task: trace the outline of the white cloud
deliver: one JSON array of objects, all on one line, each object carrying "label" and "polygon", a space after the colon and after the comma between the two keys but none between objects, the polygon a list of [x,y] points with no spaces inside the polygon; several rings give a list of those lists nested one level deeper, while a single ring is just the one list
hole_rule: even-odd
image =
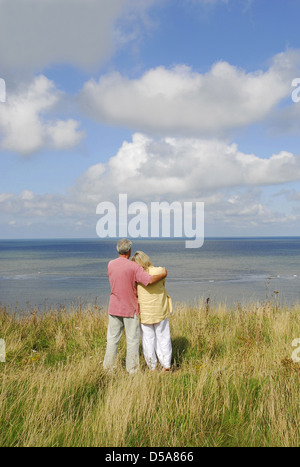
[{"label": "white cloud", "polygon": [[58,120],[53,124],[48,125],[47,131],[55,149],[68,149],[73,147],[81,141],[84,134],[80,131],[77,130],[80,124],[76,121],[72,119],[68,119],[67,121]]},{"label": "white cloud", "polygon": [[300,102],[292,102],[292,99],[290,105],[286,106],[282,108],[272,116],[269,120],[269,127],[272,135],[286,134],[292,136],[292,135],[299,136],[300,116]]},{"label": "white cloud", "polygon": [[206,208],[206,222],[220,229],[227,225],[232,229],[236,228],[240,229],[268,225],[295,225],[300,219],[299,213],[293,211],[293,202],[286,205],[278,204],[274,198],[263,196],[263,187],[271,185],[283,186],[287,183],[300,179],[300,157],[284,151],[264,159],[252,154],[246,154],[239,151],[237,145],[214,140],[179,138],[164,138],[157,140],[141,134],[134,134],[131,142],[124,142],[115,156],[105,164],[100,163],[90,167],[64,195],[36,194],[30,190],[24,190],[20,194],[4,193],[0,194],[1,224],[15,220],[19,226],[25,222],[51,224],[64,226],[88,229],[90,234],[95,233],[96,219],[96,206],[103,201],[111,201],[117,203],[119,194],[128,193],[128,202],[137,201],[178,201],[195,200],[204,201]]},{"label": "white cloud", "polygon": [[299,51],[282,53],[275,56],[268,70],[248,73],[225,62],[219,62],[213,65],[210,71],[204,74],[198,73],[186,66],[176,66],[171,69],[160,67],[148,71],[139,79],[130,79],[115,73],[103,76],[96,83],[93,79],[86,83],[81,94],[81,105],[88,115],[100,122],[128,127],[138,131],[152,132],[160,134],[175,134],[200,136],[207,135],[220,135],[227,131],[262,121],[275,109],[279,102],[290,94],[290,83],[296,72],[300,59]]},{"label": "white cloud", "polygon": [[270,204],[270,200],[264,198],[263,191],[255,187],[250,187],[236,193],[231,196],[227,194],[223,193],[223,198],[217,203],[211,206],[206,205],[206,219],[208,224],[217,228],[218,235],[224,229],[228,228],[231,235],[236,234],[237,231],[241,233],[246,232],[248,236],[252,231],[255,235],[266,234],[273,234],[272,228],[277,230],[286,225],[289,232],[291,227],[299,224],[300,219],[300,215],[295,215],[292,206],[287,206],[283,211],[276,203]]},{"label": "white cloud", "polygon": [[0,135],[2,135],[1,146],[2,149],[16,152],[22,155],[28,155],[44,148],[67,149],[77,145],[84,136],[83,132],[78,130],[79,123],[71,119],[66,121],[51,119],[51,117],[46,118],[46,114],[52,112],[62,97],[61,93],[56,89],[53,82],[48,80],[45,76],[41,75],[33,79],[29,85],[20,87],[14,94],[10,93],[7,97],[7,102],[0,106]]},{"label": "white cloud", "polygon": [[34,192],[33,192],[30,190],[26,190],[22,191],[20,195],[20,199],[24,201],[33,200],[34,198]]},{"label": "white cloud", "polygon": [[123,4],[122,0],[69,0],[2,0],[0,7],[0,61],[4,69],[40,69],[52,63],[65,62],[83,67],[88,67],[106,58],[113,48],[112,24],[120,13]]},{"label": "white cloud", "polygon": [[1,0],[0,5],[0,61],[2,70],[40,71],[45,67],[52,64],[67,63],[85,69],[89,69],[97,67],[112,54],[116,46],[116,38],[121,35],[116,32],[121,26],[117,22],[121,19],[131,16],[134,22],[137,16],[141,16],[149,6],[157,0],[22,0]]},{"label": "white cloud", "polygon": [[284,151],[264,159],[252,154],[246,154],[239,151],[236,144],[229,145],[222,141],[214,140],[179,138],[163,138],[159,140],[155,140],[142,134],[134,134],[131,142],[124,142],[117,154],[109,160],[105,167],[102,163],[93,166],[81,177],[75,187],[74,193],[84,193],[91,199],[100,202],[105,196],[109,199],[119,193],[127,193],[132,198],[148,199],[152,197],[191,198],[209,194],[212,191],[241,187],[278,185],[294,181],[300,180],[300,157]]}]

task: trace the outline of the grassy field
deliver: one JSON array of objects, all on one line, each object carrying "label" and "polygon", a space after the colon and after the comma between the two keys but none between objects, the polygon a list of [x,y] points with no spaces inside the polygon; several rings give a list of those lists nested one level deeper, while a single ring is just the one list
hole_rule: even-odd
[{"label": "grassy field", "polygon": [[0,308],[0,337],[6,341],[6,363],[0,363],[0,446],[77,446],[130,447],[271,446],[299,446],[299,385],[300,365],[291,358],[294,349],[291,344],[293,340],[300,337],[300,306],[289,309],[280,307],[275,303],[268,302],[230,308],[221,305],[209,308],[207,304],[177,304],[170,320],[173,350],[173,368],[171,373],[162,373],[159,369],[153,373],[147,369],[141,355],[141,369],[135,376],[128,375],[124,368],[126,349],[125,337],[120,341],[119,368],[113,373],[107,373],[101,368],[105,351],[107,320],[106,312],[95,305],[82,309],[78,305],[69,310],[50,310],[42,315],[36,310],[22,316]]}]

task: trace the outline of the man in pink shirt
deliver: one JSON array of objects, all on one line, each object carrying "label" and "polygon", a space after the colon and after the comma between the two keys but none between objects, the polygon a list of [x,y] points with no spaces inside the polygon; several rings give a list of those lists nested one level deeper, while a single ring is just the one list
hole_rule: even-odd
[{"label": "man in pink shirt", "polygon": [[136,263],[129,260],[131,253],[132,244],[130,240],[122,239],[117,243],[118,258],[109,262],[107,269],[111,290],[108,312],[109,314],[109,319],[107,335],[107,343],[106,352],[103,364],[104,369],[109,369],[114,367],[116,359],[119,342],[125,327],[127,345],[126,366],[127,371],[131,374],[135,373],[139,366],[139,309],[136,284],[140,283],[146,286],[159,281],[167,276],[167,272],[165,268],[163,273],[158,275],[152,276],[145,272],[143,268]]}]

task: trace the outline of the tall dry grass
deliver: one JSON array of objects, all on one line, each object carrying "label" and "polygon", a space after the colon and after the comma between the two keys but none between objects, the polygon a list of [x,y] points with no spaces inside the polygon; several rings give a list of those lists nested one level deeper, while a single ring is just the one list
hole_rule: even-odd
[{"label": "tall dry grass", "polygon": [[243,306],[239,305],[231,309],[221,305],[211,308],[206,304],[176,304],[174,312],[170,319],[173,349],[173,371],[169,374],[148,371],[141,355],[141,370],[132,377],[125,372],[126,341],[123,335],[119,350],[119,368],[113,373],[107,373],[101,368],[106,344],[107,314],[95,305],[85,309],[53,310],[40,314],[35,310],[29,314],[14,314],[2,307],[0,314],[0,337],[6,340],[6,363],[0,363],[0,446],[139,446],[164,447],[229,446],[299,446],[299,384],[300,364],[292,360],[292,341],[300,336],[299,306],[289,309],[267,302]]}]

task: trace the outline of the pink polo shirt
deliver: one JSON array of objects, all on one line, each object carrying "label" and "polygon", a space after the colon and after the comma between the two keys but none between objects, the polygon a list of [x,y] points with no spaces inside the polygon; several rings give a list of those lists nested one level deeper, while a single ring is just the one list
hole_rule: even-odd
[{"label": "pink polo shirt", "polygon": [[140,283],[146,286],[150,283],[152,277],[140,266],[138,264],[123,257],[116,258],[118,259],[113,260],[108,263],[107,272],[110,284],[111,290],[108,312],[111,315],[123,317],[132,317],[139,314],[139,308],[137,296],[137,288],[136,284]]}]

